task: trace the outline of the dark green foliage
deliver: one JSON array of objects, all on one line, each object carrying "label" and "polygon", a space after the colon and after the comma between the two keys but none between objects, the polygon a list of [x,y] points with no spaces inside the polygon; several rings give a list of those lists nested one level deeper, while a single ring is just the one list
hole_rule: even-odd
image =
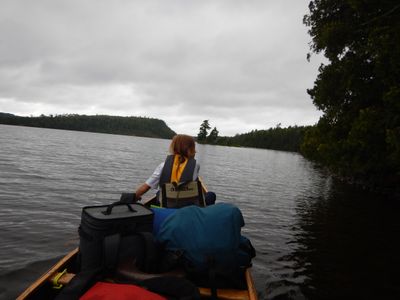
[{"label": "dark green foliage", "polygon": [[17,125],[48,128],[74,130],[81,131],[105,133],[140,136],[147,137],[164,138],[168,139],[173,137],[176,134],[166,125],[164,121],[156,119],[139,117],[127,117],[100,115],[90,116],[73,114],[50,116],[41,115],[40,117],[23,117],[6,114],[0,114],[0,124]]},{"label": "dark green foliage", "polygon": [[307,132],[301,149],[303,154],[307,157],[323,163],[338,174],[365,184],[377,186],[390,185],[395,186],[399,184],[400,174],[400,3],[396,0],[369,1],[353,0],[316,0],[310,2],[310,13],[304,17],[304,23],[310,28],[309,32],[312,38],[311,49],[317,53],[322,51],[330,63],[321,66],[313,88],[308,91],[316,107],[322,111],[323,115],[316,126]]},{"label": "dark green foliage", "polygon": [[233,137],[219,137],[215,143],[219,145],[251,147],[287,151],[292,151],[294,152],[299,151],[305,132],[309,127],[297,126],[285,128],[280,128],[282,127],[278,126],[267,130],[254,130],[248,133],[242,134],[238,134]]},{"label": "dark green foliage", "polygon": [[208,131],[211,127],[210,128],[209,122],[208,120],[204,120],[201,125],[200,128],[197,138],[197,141],[200,142],[205,142],[207,138]]},{"label": "dark green foliage", "polygon": [[214,127],[209,134],[206,139],[207,143],[211,143],[212,144],[217,142],[219,132],[216,127]]}]

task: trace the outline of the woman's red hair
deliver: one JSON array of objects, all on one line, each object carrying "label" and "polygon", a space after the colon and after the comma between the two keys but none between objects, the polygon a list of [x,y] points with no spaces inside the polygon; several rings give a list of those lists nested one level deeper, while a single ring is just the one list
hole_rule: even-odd
[{"label": "woman's red hair", "polygon": [[194,156],[195,154],[195,142],[194,138],[188,135],[180,134],[174,136],[170,145],[169,149],[170,153],[175,155],[178,154],[186,158],[190,158]]}]

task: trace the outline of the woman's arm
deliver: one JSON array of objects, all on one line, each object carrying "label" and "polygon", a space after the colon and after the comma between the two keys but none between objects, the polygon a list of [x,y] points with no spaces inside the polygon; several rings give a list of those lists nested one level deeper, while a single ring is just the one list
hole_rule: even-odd
[{"label": "woman's arm", "polygon": [[165,163],[161,163],[155,170],[151,176],[147,179],[145,183],[138,187],[136,191],[136,199],[140,200],[141,196],[146,193],[149,189],[153,188],[153,189],[157,187],[159,183],[159,181],[164,164]]},{"label": "woman's arm", "polygon": [[143,184],[137,188],[136,193],[136,199],[138,199],[139,200],[143,194],[145,194],[150,188],[150,186],[145,183]]}]

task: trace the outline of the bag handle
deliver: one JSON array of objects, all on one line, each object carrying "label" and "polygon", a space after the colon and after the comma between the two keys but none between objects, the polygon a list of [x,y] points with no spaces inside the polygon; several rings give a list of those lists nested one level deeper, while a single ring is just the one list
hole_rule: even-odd
[{"label": "bag handle", "polygon": [[131,204],[136,203],[138,199],[136,197],[136,193],[122,193],[119,202],[122,203],[126,203]]},{"label": "bag handle", "polygon": [[136,210],[134,210],[130,204],[126,203],[122,203],[119,201],[117,202],[115,202],[109,205],[108,206],[106,210],[102,212],[105,215],[109,215],[111,214],[113,209],[115,206],[126,205],[128,207],[129,211],[134,212],[136,212]]}]

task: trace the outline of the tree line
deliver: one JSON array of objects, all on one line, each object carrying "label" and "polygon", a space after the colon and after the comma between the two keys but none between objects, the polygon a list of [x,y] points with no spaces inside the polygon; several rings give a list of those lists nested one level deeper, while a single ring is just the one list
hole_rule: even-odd
[{"label": "tree line", "polygon": [[210,132],[207,131],[211,129],[211,127],[208,120],[204,120],[200,126],[199,132],[197,136],[197,142],[202,143],[227,146],[246,147],[260,148],[286,151],[299,152],[306,130],[312,126],[290,126],[287,128],[281,128],[279,123],[275,128],[271,128],[267,130],[253,130],[250,132],[242,134],[237,134],[233,137],[219,136],[219,132],[215,126]]},{"label": "tree line", "polygon": [[71,130],[92,132],[139,136],[148,137],[163,138],[168,139],[173,137],[176,133],[168,127],[164,121],[157,119],[142,117],[127,117],[103,115],[81,115],[75,114],[51,115],[48,116],[44,115],[37,117],[25,117],[4,113],[0,113],[0,123],[3,124],[36,127]]},{"label": "tree line", "polygon": [[219,139],[217,143],[218,145],[250,147],[284,151],[299,152],[304,135],[308,127],[302,126],[290,126],[285,128],[277,127],[264,130],[252,130],[251,132],[243,134],[238,134],[232,137],[224,137]]}]

